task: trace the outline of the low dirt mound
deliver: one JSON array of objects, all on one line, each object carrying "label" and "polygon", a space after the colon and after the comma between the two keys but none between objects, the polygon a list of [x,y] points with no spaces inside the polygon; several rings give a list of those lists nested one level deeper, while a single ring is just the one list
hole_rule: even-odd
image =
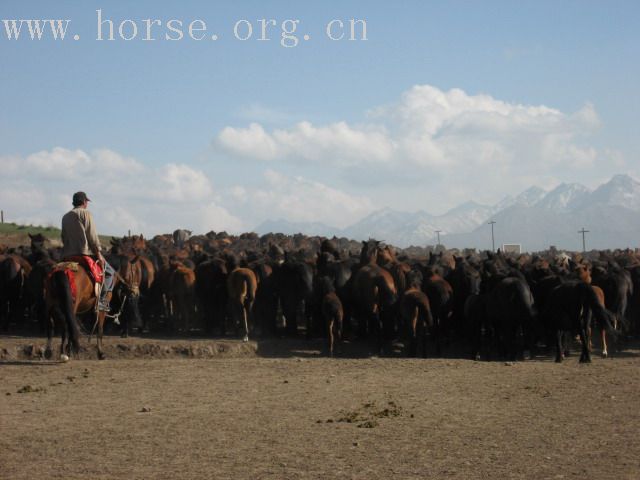
[{"label": "low dirt mound", "polygon": [[[104,337],[104,351],[108,359],[196,358],[243,357],[256,357],[257,346],[255,342],[244,343],[240,341],[224,339],[213,339],[209,340],[136,338]],[[38,337],[8,337],[0,337],[0,360],[6,361],[43,360],[46,343],[46,338]],[[94,337],[90,344],[85,336],[81,342],[80,359],[87,360],[96,359],[97,353]],[[54,359],[58,358],[60,340],[56,338],[53,343]]]}]

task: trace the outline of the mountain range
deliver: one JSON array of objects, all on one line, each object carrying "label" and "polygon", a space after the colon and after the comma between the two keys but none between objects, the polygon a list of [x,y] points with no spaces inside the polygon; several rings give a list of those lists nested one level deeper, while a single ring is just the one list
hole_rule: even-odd
[{"label": "mountain range", "polygon": [[582,250],[582,237],[577,231],[583,228],[587,229],[586,240],[587,249],[639,247],[640,243],[640,183],[627,175],[616,175],[593,191],[578,183],[562,183],[550,191],[534,186],[514,197],[508,196],[495,205],[484,205],[471,201],[462,204],[441,215],[433,215],[425,211],[407,212],[384,208],[376,211],[344,229],[339,229],[317,222],[289,222],[285,220],[269,220],[256,227],[256,233],[278,232],[287,234],[300,233],[314,235],[346,237],[354,240],[380,239],[398,247],[433,245],[437,243],[436,231],[440,230],[440,240],[446,247],[490,249],[492,245],[490,221],[494,221],[495,248],[506,243],[520,244],[523,251],[539,251],[554,246],[561,249]]}]

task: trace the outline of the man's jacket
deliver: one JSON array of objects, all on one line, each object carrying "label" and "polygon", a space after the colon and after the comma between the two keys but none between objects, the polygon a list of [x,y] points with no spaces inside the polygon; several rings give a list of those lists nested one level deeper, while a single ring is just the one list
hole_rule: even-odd
[{"label": "man's jacket", "polygon": [[91,214],[86,208],[74,208],[63,216],[62,221],[62,231],[61,235],[63,244],[62,258],[80,255],[97,255],[101,248],[100,243]]}]

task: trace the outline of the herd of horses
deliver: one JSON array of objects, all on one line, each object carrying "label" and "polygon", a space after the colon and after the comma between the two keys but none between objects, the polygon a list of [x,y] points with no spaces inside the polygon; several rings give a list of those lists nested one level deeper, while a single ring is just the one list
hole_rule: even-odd
[{"label": "herd of horses", "polygon": [[[344,341],[366,341],[373,354],[390,354],[401,347],[408,356],[442,355],[445,349],[459,348],[474,359],[502,358],[511,360],[532,357],[555,347],[555,361],[562,361],[575,337],[579,337],[581,347],[580,362],[589,362],[595,342],[604,357],[609,354],[608,340],[620,345],[619,340],[640,332],[640,254],[631,250],[603,251],[586,254],[547,252],[537,254],[507,255],[499,252],[424,250],[422,255],[397,253],[392,247],[375,240],[355,242],[344,239],[275,234],[259,236],[251,232],[238,236],[212,232],[194,237],[180,229],[172,235],[159,235],[148,241],[141,235],[112,239],[107,261],[118,271],[111,306],[124,337],[133,332],[179,335],[236,336],[242,339],[302,335],[326,338],[326,354],[339,354]],[[88,271],[81,265],[60,264],[60,249],[51,247],[42,235],[33,235],[30,244],[14,249],[0,248],[0,328],[6,330],[36,327],[48,332],[47,356],[51,357],[51,339],[56,329],[62,336],[61,354],[72,355],[79,350],[79,339],[87,324],[97,331],[99,358],[104,358],[102,335],[109,317],[94,308],[96,292]],[[597,332],[598,341],[592,342],[592,332]]]}]

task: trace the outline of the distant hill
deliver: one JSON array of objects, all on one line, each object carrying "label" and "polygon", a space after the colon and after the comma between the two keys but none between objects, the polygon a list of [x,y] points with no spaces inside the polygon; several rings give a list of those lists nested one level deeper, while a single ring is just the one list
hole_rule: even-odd
[{"label": "distant hill", "polygon": [[470,200],[441,215],[432,215],[425,211],[407,212],[384,208],[374,212],[345,229],[332,228],[323,224],[298,222],[292,223],[281,220],[275,222],[267,221],[257,228],[258,233],[276,232],[345,237],[360,240],[376,238],[400,247],[433,245],[437,243],[436,230],[440,230],[441,242],[447,247],[491,249],[491,228],[486,224],[490,219],[495,221],[494,231],[497,247],[505,243],[520,243],[526,251],[545,250],[552,244],[561,249],[577,250],[582,248],[582,240],[578,232],[583,227],[587,229],[587,247],[601,249],[635,247],[640,246],[640,183],[628,175],[616,175],[593,191],[580,184],[562,184],[548,192],[534,185],[515,197],[507,197],[495,205],[482,205]]},{"label": "distant hill", "polygon": [[[14,223],[0,223],[0,244],[9,247],[15,247],[31,243],[28,234],[34,235],[40,233],[50,240],[52,246],[61,245],[61,229],[50,226],[44,226],[22,225]],[[108,248],[113,237],[100,235],[99,238],[104,248]]]}]

